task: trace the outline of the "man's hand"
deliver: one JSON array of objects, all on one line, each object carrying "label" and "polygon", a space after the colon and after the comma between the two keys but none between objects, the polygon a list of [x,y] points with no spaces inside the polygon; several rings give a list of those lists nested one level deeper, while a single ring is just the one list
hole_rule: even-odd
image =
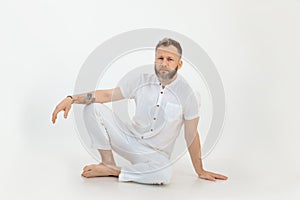
[{"label": "man's hand", "polygon": [[59,103],[56,107],[52,115],[52,123],[54,124],[57,118],[57,114],[61,111],[64,111],[64,118],[67,118],[69,112],[72,106],[72,102],[73,102],[72,98],[68,97],[66,98]]},{"label": "man's hand", "polygon": [[228,177],[224,176],[225,175],[218,174],[211,172],[203,170],[202,171],[198,173],[198,177],[204,179],[212,181],[216,181],[218,179],[223,180],[227,180]]}]

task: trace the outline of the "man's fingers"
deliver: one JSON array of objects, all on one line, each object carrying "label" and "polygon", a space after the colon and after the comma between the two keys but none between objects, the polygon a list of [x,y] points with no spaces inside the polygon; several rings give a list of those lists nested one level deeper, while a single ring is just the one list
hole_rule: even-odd
[{"label": "man's fingers", "polygon": [[215,182],[217,180],[215,178],[211,177],[207,180],[209,180]]},{"label": "man's fingers", "polygon": [[72,106],[71,100],[70,98],[66,98],[57,105],[52,115],[52,121],[54,124],[57,118],[57,116],[60,111],[64,111],[64,118],[67,118],[69,112]]},{"label": "man's fingers", "polygon": [[52,115],[52,122],[55,123],[57,116],[58,111],[59,110],[55,109]]},{"label": "man's fingers", "polygon": [[207,172],[205,173],[201,175],[200,174],[200,178],[201,178],[212,181],[216,181],[218,179],[223,180],[227,180],[228,177],[224,176],[225,175],[218,174],[211,172]]},{"label": "man's fingers", "polygon": [[219,174],[214,174],[214,177],[221,180],[227,180],[228,178],[229,177]]},{"label": "man's fingers", "polygon": [[211,181],[216,181],[216,179],[212,174],[208,173],[207,175],[207,179]]},{"label": "man's fingers", "polygon": [[60,106],[57,106],[54,111],[52,115],[52,121],[54,124],[57,118],[58,113],[63,110]]},{"label": "man's fingers", "polygon": [[204,179],[215,182],[216,180],[213,176],[209,175],[206,176],[202,178],[204,178]]},{"label": "man's fingers", "polygon": [[225,180],[229,177],[223,175],[211,172],[209,172],[211,176],[212,176],[217,179]]},{"label": "man's fingers", "polygon": [[56,118],[54,117],[52,117],[52,123],[54,124],[56,120]]},{"label": "man's fingers", "polygon": [[207,173],[200,175],[199,177],[206,180],[215,181],[215,179],[211,174]]},{"label": "man's fingers", "polygon": [[71,108],[71,106],[67,106],[69,107],[66,107],[64,114],[64,118],[67,118],[69,112]]}]

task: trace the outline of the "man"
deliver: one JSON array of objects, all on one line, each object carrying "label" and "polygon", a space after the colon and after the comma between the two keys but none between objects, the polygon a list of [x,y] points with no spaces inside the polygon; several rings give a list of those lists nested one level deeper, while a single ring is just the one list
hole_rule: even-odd
[{"label": "man", "polygon": [[[176,72],[182,67],[183,63],[181,59],[182,51],[180,44],[174,40],[169,38],[165,38],[156,45],[155,60],[155,74],[142,74],[140,77],[124,82],[118,87],[106,90],[98,90],[88,93],[70,96],[68,96],[57,105],[52,116],[52,122],[55,123],[57,115],[60,111],[64,111],[64,116],[66,119],[73,103],[80,104],[87,104],[84,109],[84,118],[88,132],[92,142],[92,147],[99,151],[101,158],[101,163],[98,164],[88,165],[83,168],[82,176],[86,177],[113,176],[118,177],[120,181],[129,181],[148,184],[166,184],[170,182],[171,176],[171,167],[170,158],[176,139],[180,132],[182,125],[184,125],[184,134],[189,153],[193,164],[194,169],[199,178],[215,181],[216,179],[227,180],[226,176],[204,170],[201,158],[200,141],[197,129],[199,118],[199,107],[192,89],[183,78]],[[136,111],[131,123],[125,123],[107,107],[103,103],[122,100],[123,99],[135,99]],[[127,166],[118,167],[115,162],[112,150],[128,160],[131,164]]]}]

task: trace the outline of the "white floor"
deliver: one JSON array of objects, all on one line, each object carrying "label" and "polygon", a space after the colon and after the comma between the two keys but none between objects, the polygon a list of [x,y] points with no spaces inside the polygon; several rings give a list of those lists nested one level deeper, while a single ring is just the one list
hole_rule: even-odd
[{"label": "white floor", "polygon": [[1,160],[0,199],[73,199],[131,199],[186,199],[281,199],[285,198],[292,199],[299,199],[300,195],[299,189],[300,183],[299,171],[290,162],[296,163],[294,159],[278,159],[267,147],[264,152],[255,148],[247,149],[247,145],[238,143],[229,142],[230,135],[225,132],[214,150],[204,161],[205,167],[210,170],[223,173],[230,177],[227,181],[211,182],[199,179],[195,175],[190,161],[187,156],[181,158],[174,166],[174,174],[171,184],[162,186],[154,186],[131,183],[119,183],[116,178],[110,177],[87,179],[80,176],[83,165],[95,162],[81,145],[74,129],[67,127],[74,122],[69,121],[61,122],[57,126],[53,126],[51,131],[47,133],[32,133],[12,134],[5,140],[1,139]]}]

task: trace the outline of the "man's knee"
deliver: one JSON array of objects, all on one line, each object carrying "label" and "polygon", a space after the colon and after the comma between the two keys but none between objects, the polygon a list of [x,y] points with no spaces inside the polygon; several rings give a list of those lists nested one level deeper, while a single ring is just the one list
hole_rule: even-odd
[{"label": "man's knee", "polygon": [[83,111],[83,116],[85,123],[91,125],[95,123],[99,120],[99,114],[100,114],[98,110],[97,105],[92,103],[93,104],[86,105],[84,106]]}]

